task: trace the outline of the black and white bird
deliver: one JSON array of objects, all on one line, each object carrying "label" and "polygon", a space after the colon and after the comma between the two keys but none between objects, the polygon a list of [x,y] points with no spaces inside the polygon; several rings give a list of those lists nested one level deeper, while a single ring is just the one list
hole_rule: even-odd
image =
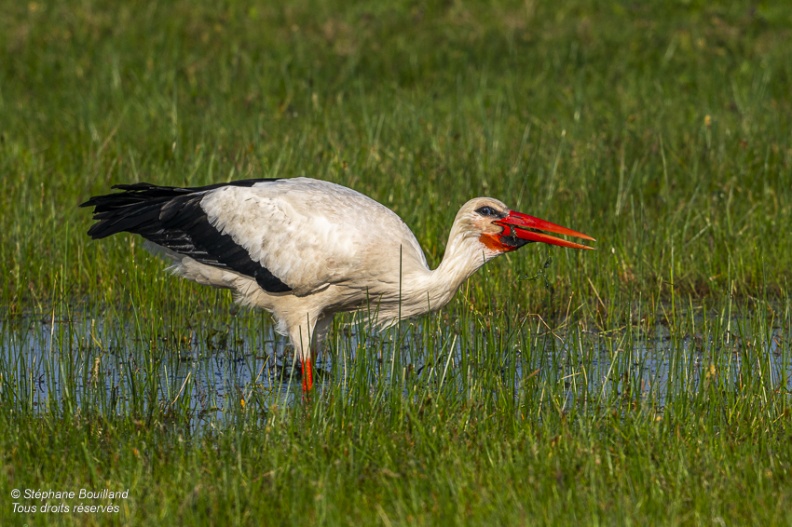
[{"label": "black and white bird", "polygon": [[492,258],[534,241],[582,250],[591,247],[550,236],[543,231],[595,241],[588,235],[512,210],[495,198],[477,197],[462,205],[453,223],[443,261],[432,271],[415,236],[397,214],[369,197],[341,185],[309,178],[245,180],[193,188],[170,187],[141,183],[114,186],[122,192],[93,197],[80,206],[94,207],[93,224],[87,234],[96,240],[121,232],[137,233],[149,241],[148,248],[165,255],[172,264],[169,269],[176,274],[199,283],[231,290],[238,303],[272,312],[278,332],[289,337],[302,366],[302,389],[311,391],[313,384],[312,363],[336,313],[358,311],[383,328],[402,320],[444,307],[467,278]]}]

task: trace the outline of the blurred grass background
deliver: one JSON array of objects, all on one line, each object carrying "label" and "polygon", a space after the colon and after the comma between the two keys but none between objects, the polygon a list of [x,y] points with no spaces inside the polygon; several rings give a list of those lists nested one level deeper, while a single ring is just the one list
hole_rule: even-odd
[{"label": "blurred grass background", "polygon": [[[120,236],[97,248],[80,235],[90,223],[89,214],[74,205],[114,183],[143,180],[169,185],[195,185],[246,177],[318,177],[351,186],[394,208],[416,232],[433,264],[439,260],[456,207],[475,194],[499,197],[513,207],[590,233],[600,240],[597,254],[555,253],[555,279],[579,292],[578,300],[593,297],[589,279],[604,301],[615,291],[642,291],[666,300],[672,289],[704,299],[714,292],[751,297],[761,288],[782,296],[788,291],[792,254],[788,233],[792,187],[790,14],[777,4],[666,2],[648,4],[577,2],[322,3],[294,2],[287,5],[197,2],[35,2],[6,4],[1,28],[0,111],[3,115],[0,224],[7,243],[2,244],[3,299],[20,306],[46,299],[67,283],[71,296],[97,295],[96,281],[107,281],[124,269],[130,240]],[[523,300],[527,288],[512,287],[516,276],[535,273],[548,254],[531,247],[499,265],[487,292],[511,303]]]}]

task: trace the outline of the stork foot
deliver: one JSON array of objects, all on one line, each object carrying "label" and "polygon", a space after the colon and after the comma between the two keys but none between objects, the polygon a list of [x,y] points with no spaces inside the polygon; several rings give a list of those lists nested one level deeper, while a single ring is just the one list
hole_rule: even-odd
[{"label": "stork foot", "polygon": [[313,367],[311,359],[303,359],[302,362],[302,367],[301,371],[302,375],[302,389],[304,393],[312,392],[313,388]]}]

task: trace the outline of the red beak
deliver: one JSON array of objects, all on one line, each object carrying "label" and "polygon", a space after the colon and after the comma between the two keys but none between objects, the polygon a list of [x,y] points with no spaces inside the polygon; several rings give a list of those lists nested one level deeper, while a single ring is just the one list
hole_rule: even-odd
[{"label": "red beak", "polygon": [[505,218],[494,222],[504,228],[504,235],[510,235],[529,242],[540,242],[569,248],[593,250],[592,247],[554,237],[539,231],[543,231],[595,241],[595,239],[587,235],[535,217],[512,210]]}]

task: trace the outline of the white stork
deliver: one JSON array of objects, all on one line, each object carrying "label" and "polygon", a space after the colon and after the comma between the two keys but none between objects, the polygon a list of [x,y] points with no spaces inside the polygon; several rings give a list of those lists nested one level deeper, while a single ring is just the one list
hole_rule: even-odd
[{"label": "white stork", "polygon": [[359,311],[384,328],[402,319],[439,309],[448,303],[464,280],[492,258],[536,241],[576,249],[592,248],[538,232],[546,231],[595,241],[585,234],[512,210],[496,199],[481,196],[465,203],[456,215],[441,264],[431,271],[417,239],[397,214],[369,197],[338,184],[306,178],[245,180],[193,188],[168,187],[142,183],[113,186],[123,192],[93,197],[80,206],[94,206],[93,223],[88,233],[95,240],[121,232],[137,233],[149,241],[148,248],[165,254],[173,263],[169,269],[176,274],[199,283],[232,290],[237,303],[272,312],[278,333],[288,336],[301,361],[303,390],[310,391],[313,385],[312,363],[336,312]]}]

